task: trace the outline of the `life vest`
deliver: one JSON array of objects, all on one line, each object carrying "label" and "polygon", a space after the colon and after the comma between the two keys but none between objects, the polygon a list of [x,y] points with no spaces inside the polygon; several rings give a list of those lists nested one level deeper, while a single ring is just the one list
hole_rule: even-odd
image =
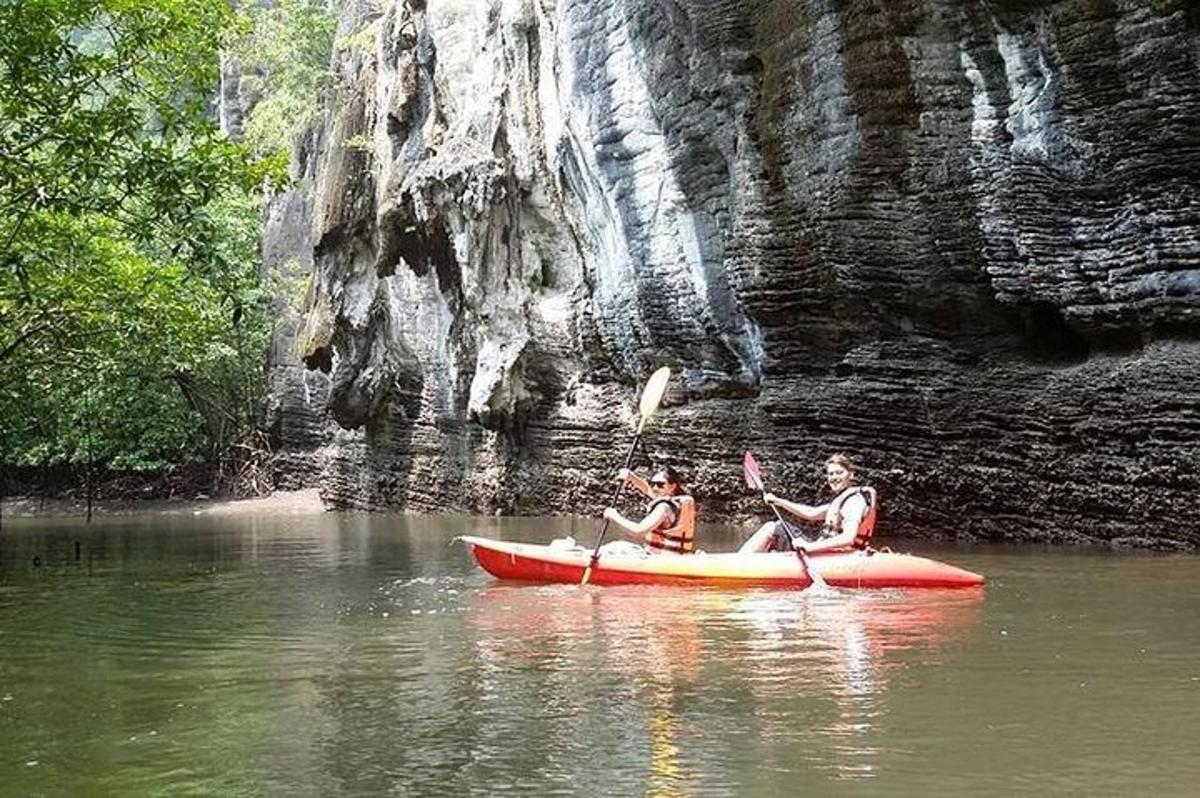
[{"label": "life vest", "polygon": [[695,501],[688,495],[668,498],[658,498],[650,503],[647,512],[652,512],[661,504],[667,505],[669,513],[660,526],[647,532],[645,536],[645,543],[652,548],[683,554],[687,554],[693,551],[695,516]]},{"label": "life vest", "polygon": [[836,535],[842,532],[842,509],[846,501],[855,495],[861,495],[866,503],[866,510],[860,521],[856,535],[850,547],[857,550],[866,549],[874,530],[877,512],[877,494],[873,488],[867,487],[852,486],[840,493],[830,504],[826,514],[824,532],[826,536]]}]

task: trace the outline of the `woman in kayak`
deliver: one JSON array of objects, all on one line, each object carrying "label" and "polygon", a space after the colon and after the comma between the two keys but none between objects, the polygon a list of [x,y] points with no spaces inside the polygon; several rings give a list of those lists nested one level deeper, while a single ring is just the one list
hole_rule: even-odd
[{"label": "woman in kayak", "polygon": [[626,469],[620,469],[619,478],[628,482],[649,499],[647,513],[641,521],[636,522],[626,518],[613,507],[606,508],[603,517],[624,529],[626,536],[642,542],[653,551],[686,554],[693,552],[695,516],[695,504],[692,497],[683,493],[682,486],[678,475],[669,465],[657,469],[648,481]]},{"label": "woman in kayak", "polygon": [[802,549],[807,553],[836,550],[866,549],[874,530],[877,506],[876,493],[873,488],[855,485],[855,465],[848,455],[838,453],[830,457],[825,464],[826,478],[835,497],[827,504],[812,506],[788,501],[767,492],[764,497],[767,503],[803,520],[824,522],[822,538],[816,541],[809,541],[800,536],[798,530],[787,521],[766,523],[741,546],[739,552],[787,551]]}]

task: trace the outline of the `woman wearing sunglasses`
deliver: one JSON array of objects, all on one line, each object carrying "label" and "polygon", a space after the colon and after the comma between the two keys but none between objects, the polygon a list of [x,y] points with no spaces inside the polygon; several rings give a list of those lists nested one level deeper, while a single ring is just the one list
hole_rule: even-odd
[{"label": "woman wearing sunglasses", "polygon": [[687,554],[693,551],[695,516],[695,504],[692,497],[684,494],[678,474],[668,465],[656,469],[650,479],[646,480],[627,469],[621,469],[617,477],[628,482],[649,499],[646,516],[640,521],[636,522],[626,518],[614,508],[608,507],[604,512],[604,517],[622,528],[628,537],[642,541],[651,551],[680,554]]},{"label": "woman wearing sunglasses", "polygon": [[767,522],[740,547],[739,552],[790,551],[802,549],[807,553],[833,550],[866,549],[874,530],[877,506],[876,493],[873,488],[855,485],[855,465],[848,455],[839,453],[832,456],[825,463],[826,479],[834,497],[829,503],[813,506],[792,502],[768,493],[764,497],[765,501],[783,511],[806,521],[824,521],[821,540],[809,541],[800,536],[799,530],[787,521]]}]

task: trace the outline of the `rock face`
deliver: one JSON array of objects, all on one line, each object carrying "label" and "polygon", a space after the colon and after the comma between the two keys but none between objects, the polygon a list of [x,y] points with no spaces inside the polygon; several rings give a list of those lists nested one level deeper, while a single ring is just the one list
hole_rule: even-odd
[{"label": "rock face", "polygon": [[1187,0],[412,0],[344,9],[337,103],[312,143],[310,191],[276,202],[272,227],[314,273],[298,355],[326,384],[329,427],[323,430],[307,377],[290,365],[277,393],[282,446],[336,507],[594,514],[629,441],[638,382],[663,363],[677,370],[666,407],[650,429],[647,452],[672,457],[692,479],[704,520],[747,516],[761,509],[739,484],[741,452],[754,450],[774,491],[813,500],[826,454],[851,451],[881,494],[880,534],[1196,546],[1200,536],[1200,96],[1200,10]]},{"label": "rock face", "polygon": [[315,304],[316,289],[313,268],[311,201],[315,165],[313,137],[300,142],[293,160],[294,188],[276,195],[266,209],[263,239],[263,279],[276,289],[272,309],[276,325],[269,357],[268,400],[263,420],[275,453],[275,481],[277,489],[300,489],[319,483],[327,446],[334,433],[326,410],[331,382],[320,368],[309,369],[300,354],[321,345],[331,336],[333,320],[327,303]]}]

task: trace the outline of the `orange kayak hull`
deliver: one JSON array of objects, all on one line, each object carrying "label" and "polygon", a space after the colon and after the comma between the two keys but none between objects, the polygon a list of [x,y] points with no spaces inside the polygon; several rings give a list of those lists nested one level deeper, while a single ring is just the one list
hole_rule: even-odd
[{"label": "orange kayak hull", "polygon": [[[612,555],[602,554],[589,577],[589,583],[599,585],[678,584],[804,588],[813,581],[797,556],[791,553],[717,554],[698,553],[690,555],[655,554],[647,556]],[[845,588],[950,588],[979,586],[986,580],[980,575],[942,562],[908,554],[873,551],[825,552],[810,555],[810,561],[828,585]],[[579,583],[590,559],[590,551],[494,540],[466,535],[462,539],[482,568],[499,579],[544,583]]]}]

